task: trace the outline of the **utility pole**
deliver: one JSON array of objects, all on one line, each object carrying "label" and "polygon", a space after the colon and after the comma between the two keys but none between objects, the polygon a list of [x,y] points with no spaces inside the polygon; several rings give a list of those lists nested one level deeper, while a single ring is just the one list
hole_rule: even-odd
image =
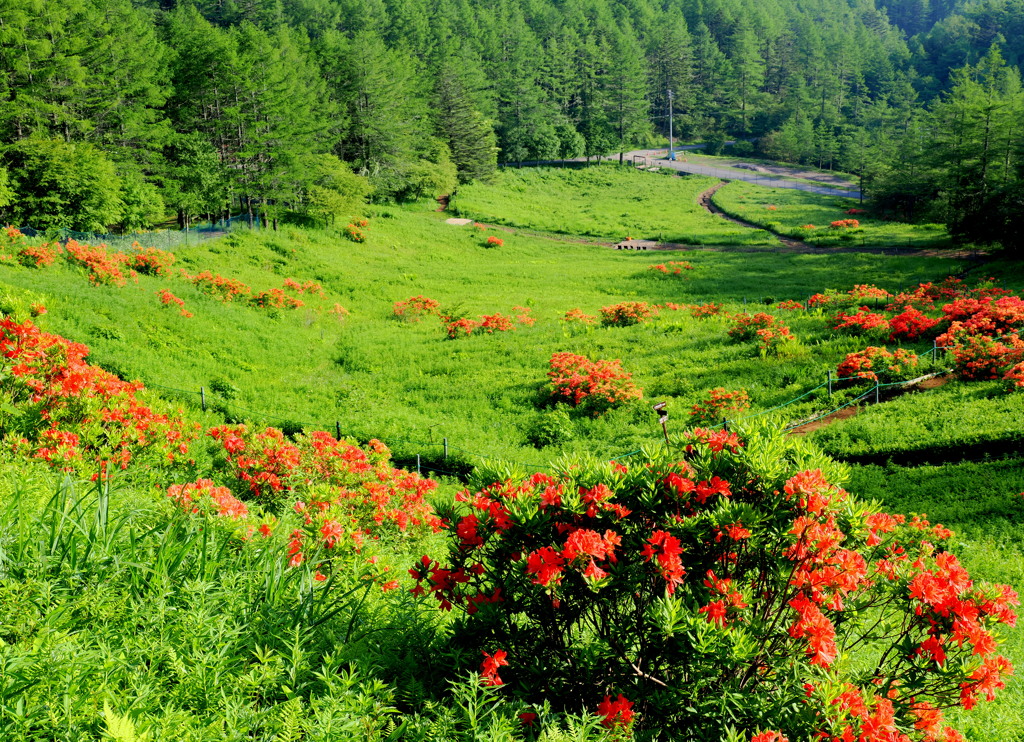
[{"label": "utility pole", "polygon": [[674,149],[673,132],[673,92],[668,88],[667,95],[668,93],[669,133],[669,148],[668,159],[675,162],[676,158]]}]

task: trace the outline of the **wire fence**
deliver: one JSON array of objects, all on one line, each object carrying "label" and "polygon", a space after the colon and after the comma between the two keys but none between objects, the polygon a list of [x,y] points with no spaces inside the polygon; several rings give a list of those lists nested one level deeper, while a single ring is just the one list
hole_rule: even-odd
[{"label": "wire fence", "polygon": [[14,228],[29,237],[40,237],[65,243],[70,240],[95,244],[102,243],[113,249],[128,250],[136,243],[142,244],[146,247],[168,248],[186,246],[221,237],[228,233],[242,229],[257,229],[261,227],[260,220],[255,216],[251,226],[248,215],[240,215],[229,218],[205,223],[181,230],[159,230],[140,232],[110,233],[83,232],[60,227],[53,227],[41,230],[28,225]]}]

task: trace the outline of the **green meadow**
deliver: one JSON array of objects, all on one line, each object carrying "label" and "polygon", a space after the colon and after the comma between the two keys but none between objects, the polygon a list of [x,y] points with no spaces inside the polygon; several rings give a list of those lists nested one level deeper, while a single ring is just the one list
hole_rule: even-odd
[{"label": "green meadow", "polygon": [[[275,425],[289,432],[336,429],[351,440],[381,439],[400,463],[441,480],[434,503],[445,508],[481,464],[489,471],[539,471],[566,454],[621,459],[665,444],[652,404],[666,401],[673,441],[689,424],[689,410],[714,387],[748,391],[752,408],[730,424],[741,428],[762,419],[786,426],[826,413],[858,394],[843,387],[828,395],[825,375],[866,341],[827,329],[828,314],[816,309],[781,309],[778,303],[869,282],[893,292],[966,270],[968,281],[993,276],[1011,289],[1024,289],[1018,264],[995,261],[981,267],[955,259],[912,255],[613,250],[590,240],[650,237],[696,245],[772,245],[775,237],[706,215],[695,199],[716,181],[594,167],[501,171],[494,183],[464,187],[453,203],[459,214],[509,229],[449,225],[431,203],[369,208],[365,242],[349,242],[339,230],[243,231],[176,251],[172,276],[139,276],[122,287],[91,284],[83,271],[59,261],[47,268],[0,264],[0,308],[9,313],[40,301],[49,311],[36,320],[44,329],[89,346],[91,362],[148,387],[147,400],[208,426],[229,420]],[[43,466],[4,458],[0,468],[0,739],[227,740],[610,740],[591,716],[541,712],[538,732],[522,731],[518,706],[477,683],[445,673],[464,658],[447,642],[453,619],[409,597],[406,570],[425,551],[441,549],[440,537],[398,540],[372,547],[404,587],[388,593],[364,589],[356,572],[340,574],[332,602],[318,602],[298,571],[285,571],[270,549],[207,522],[186,521],[153,488],[155,473],[131,470],[108,485],[79,481]],[[997,383],[954,383],[893,398],[806,436],[848,468],[847,490],[897,513],[925,513],[958,532],[952,546],[974,578],[1024,587],[1024,460],[1018,455],[1024,394],[1007,395]],[[598,417],[549,403],[544,389],[550,356],[561,351],[622,362],[644,397]],[[731,182],[715,195],[723,208],[753,222],[760,211],[772,214],[765,226],[790,235],[790,224],[846,218],[837,200]],[[1014,679],[996,701],[950,717],[970,740],[1024,740],[1024,684]],[[216,273],[261,291],[280,288],[286,280],[320,283],[324,296],[304,294],[299,309],[275,309],[218,300],[179,273]],[[413,322],[395,316],[394,304],[416,296],[435,298],[451,317],[532,316],[513,330],[449,339],[436,316]],[[721,315],[695,319],[686,306],[712,303],[730,312],[771,311],[796,337],[770,353],[727,337],[732,322]],[[621,301],[662,306],[648,322],[625,327],[586,326],[563,319],[571,308],[593,316]],[[863,220],[863,239],[884,243],[915,228]],[[1012,631],[1000,652],[1024,666],[1024,636]],[[927,226],[917,244],[940,245],[946,238]],[[691,265],[677,276],[651,268],[673,261]],[[157,296],[165,289],[181,299],[189,317]],[[196,462],[198,475],[216,454]],[[925,355],[929,343],[906,346]],[[921,372],[944,368],[941,358]]]},{"label": "green meadow", "polygon": [[701,176],[674,177],[674,173],[649,173],[608,164],[559,168],[502,169],[490,182],[462,186],[450,205],[456,214],[480,221],[562,234],[579,235],[616,241],[629,237],[690,245],[774,245],[778,241],[770,234],[729,223],[697,207],[698,196],[718,183],[717,179]]},{"label": "green meadow", "polygon": [[[936,224],[907,224],[873,219],[866,213],[846,213],[851,209],[865,209],[859,200],[852,198],[822,196],[792,189],[770,188],[741,181],[732,181],[714,193],[713,202],[726,213],[782,235],[801,240],[816,246],[829,247],[851,246],[893,248],[949,247],[951,243],[944,226]],[[831,223],[855,218],[860,226],[832,228]]]}]

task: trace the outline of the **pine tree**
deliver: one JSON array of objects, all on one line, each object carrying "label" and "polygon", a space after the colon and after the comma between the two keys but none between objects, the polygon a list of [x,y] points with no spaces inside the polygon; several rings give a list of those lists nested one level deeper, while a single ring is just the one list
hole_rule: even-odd
[{"label": "pine tree", "polygon": [[608,118],[614,128],[619,150],[619,164],[623,163],[624,153],[628,147],[647,135],[650,127],[648,116],[649,103],[646,96],[648,74],[644,63],[645,59],[636,38],[626,30],[613,36],[611,47],[611,61],[606,79],[608,108]]},{"label": "pine tree", "polygon": [[493,127],[473,105],[466,72],[469,60],[463,59],[444,59],[437,65],[436,100],[435,112],[438,134],[447,144],[460,181],[466,182],[485,177],[494,171],[497,161],[497,151],[496,138]]}]

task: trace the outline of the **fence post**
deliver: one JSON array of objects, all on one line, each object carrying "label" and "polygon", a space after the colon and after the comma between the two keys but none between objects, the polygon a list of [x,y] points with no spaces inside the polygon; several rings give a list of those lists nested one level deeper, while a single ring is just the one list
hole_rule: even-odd
[{"label": "fence post", "polygon": [[446,462],[448,458],[448,440],[446,436],[443,440],[443,457]]},{"label": "fence post", "polygon": [[878,404],[880,400],[879,395],[880,384],[877,382],[874,390],[875,394],[875,403]]},{"label": "fence post", "polygon": [[205,412],[207,408],[206,406],[205,389],[203,386],[200,390],[201,402],[201,407],[203,412]]},{"label": "fence post", "polygon": [[727,418],[723,418],[722,423],[723,428],[725,432],[729,432],[728,422]]},{"label": "fence post", "polygon": [[833,393],[832,372],[831,370],[827,370],[827,376],[828,394],[830,398]]},{"label": "fence post", "polygon": [[421,459],[420,454],[417,454],[416,458],[417,474],[421,476]]},{"label": "fence post", "polygon": [[937,339],[933,339],[932,357],[933,363],[937,361]]},{"label": "fence post", "polygon": [[335,437],[337,441],[341,441],[341,436],[340,421],[336,421],[335,426]]}]

